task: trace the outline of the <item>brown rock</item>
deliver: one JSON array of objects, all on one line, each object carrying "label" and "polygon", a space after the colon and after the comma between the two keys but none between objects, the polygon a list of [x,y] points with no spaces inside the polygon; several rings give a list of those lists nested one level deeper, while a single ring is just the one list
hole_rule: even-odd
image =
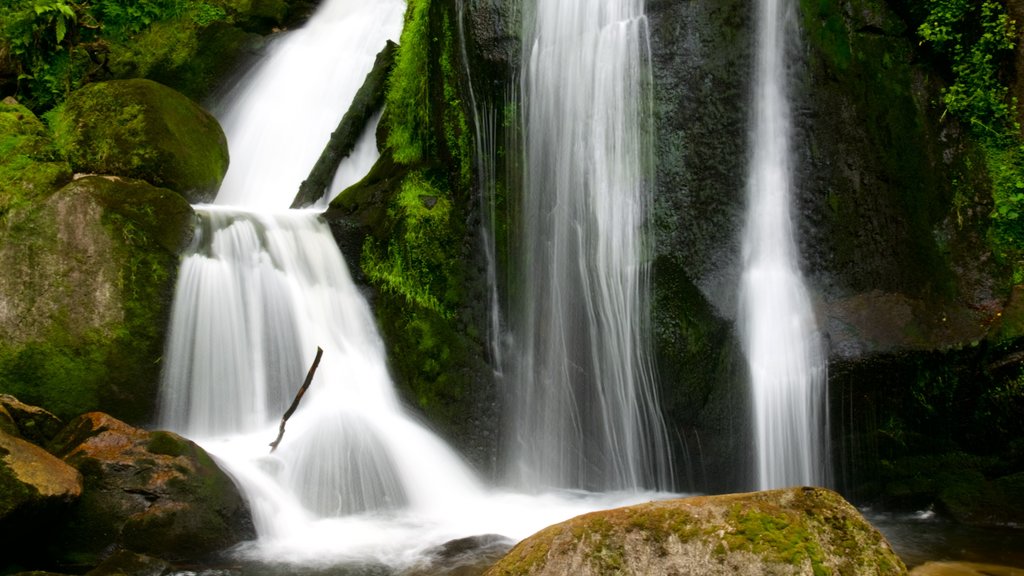
[{"label": "brown rock", "polygon": [[51,444],[54,452],[82,472],[86,489],[80,502],[60,536],[62,561],[95,565],[110,549],[125,549],[174,561],[198,560],[255,535],[249,510],[230,478],[220,470],[207,453],[194,443],[170,432],[150,432],[132,427],[106,414],[88,413],[72,421]]},{"label": "brown rock", "polygon": [[48,509],[55,505],[67,504],[78,498],[82,492],[82,479],[78,471],[33,444],[0,431],[0,523],[15,515],[27,515],[39,510]]}]

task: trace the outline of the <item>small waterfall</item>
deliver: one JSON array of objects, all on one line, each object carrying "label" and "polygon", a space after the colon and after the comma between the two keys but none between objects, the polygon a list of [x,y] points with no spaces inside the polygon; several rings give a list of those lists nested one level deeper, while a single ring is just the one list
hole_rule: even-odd
[{"label": "small waterfall", "polygon": [[[483,489],[472,473],[442,441],[409,417],[398,401],[386,367],[386,354],[369,308],[357,289],[330,232],[315,211],[287,211],[287,207],[387,38],[398,38],[405,6],[401,0],[384,0],[369,4],[355,0],[332,0],[325,3],[306,28],[288,34],[232,96],[223,122],[231,147],[232,165],[215,205],[195,207],[201,219],[191,251],[182,262],[173,308],[161,397],[162,425],[201,440],[240,480],[251,501],[262,540],[308,535],[318,520],[405,507],[422,512],[453,508]],[[299,386],[318,345],[326,351],[313,383],[289,424],[279,449],[271,456],[267,445],[276,435],[276,426]]]},{"label": "small waterfall", "polygon": [[512,409],[507,465],[512,482],[529,489],[555,487],[600,490],[669,486],[668,447],[648,351],[648,249],[645,245],[652,172],[650,69],[647,22],[642,0],[578,0],[536,1],[524,14],[523,99],[524,103],[525,175],[518,244],[519,262],[512,325],[518,356],[510,402]]},{"label": "small waterfall", "polygon": [[752,383],[758,466],[758,488],[767,489],[800,484],[821,485],[827,482],[825,397],[827,360],[809,297],[800,272],[790,213],[790,197],[793,186],[790,153],[790,125],[787,89],[786,44],[796,29],[794,7],[790,0],[759,0],[752,150],[748,188],[748,213],[743,240],[743,270],[740,287],[739,320]]}]

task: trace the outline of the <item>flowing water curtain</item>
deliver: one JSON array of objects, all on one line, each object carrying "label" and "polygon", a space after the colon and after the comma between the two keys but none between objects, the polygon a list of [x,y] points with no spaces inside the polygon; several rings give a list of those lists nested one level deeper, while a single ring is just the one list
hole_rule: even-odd
[{"label": "flowing water curtain", "polygon": [[518,243],[519,263],[515,310],[512,318],[518,358],[511,394],[512,414],[508,466],[512,481],[531,489],[554,487],[602,490],[668,486],[670,482],[667,442],[649,353],[647,224],[652,180],[650,65],[647,24],[641,0],[564,0],[557,2],[538,1],[524,12],[523,98],[524,102],[525,170]]},{"label": "flowing water curtain", "polygon": [[827,483],[826,354],[799,266],[790,207],[794,185],[790,153],[791,133],[786,54],[796,36],[796,6],[789,0],[759,0],[757,49],[753,104],[754,127],[748,186],[748,211],[743,240],[744,269],[741,278],[739,312],[740,330],[748,363],[753,397],[755,438],[757,451],[758,488],[765,489],[801,484],[821,485]]}]

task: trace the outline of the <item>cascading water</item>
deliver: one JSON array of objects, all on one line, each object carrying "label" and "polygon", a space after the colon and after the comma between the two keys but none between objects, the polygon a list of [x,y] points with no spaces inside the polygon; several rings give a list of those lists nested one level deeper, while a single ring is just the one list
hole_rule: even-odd
[{"label": "cascading water", "polygon": [[743,242],[744,269],[741,277],[739,310],[740,326],[752,382],[759,489],[766,489],[800,484],[817,485],[827,483],[825,395],[827,362],[811,305],[798,265],[789,206],[792,177],[790,161],[790,126],[787,96],[786,41],[795,29],[794,8],[790,0],[759,0],[759,8],[752,151],[748,188],[748,212]]},{"label": "cascading water", "polygon": [[[386,369],[385,351],[369,308],[356,288],[330,232],[316,212],[286,210],[383,44],[399,35],[405,5],[401,0],[327,0],[306,27],[274,43],[267,57],[230,96],[220,116],[231,148],[232,164],[215,205],[196,207],[200,222],[191,251],[182,262],[174,300],[161,397],[162,425],[197,439],[237,479],[251,506],[259,538],[238,553],[262,561],[326,564],[371,561],[401,567],[415,565],[430,548],[454,538],[495,532],[519,539],[547,525],[592,509],[649,499],[651,494],[582,497],[546,496],[529,497],[488,492],[454,452],[402,409]],[[277,435],[277,423],[297,389],[318,345],[325,350],[314,381],[292,417],[277,451],[270,455],[268,445]],[[361,147],[372,150],[360,160],[347,160],[338,171],[359,177],[376,158],[372,128],[367,130]]]},{"label": "cascading water", "polygon": [[508,471],[513,482],[526,488],[635,489],[642,486],[665,487],[670,483],[667,442],[648,353],[648,268],[645,236],[652,179],[651,105],[648,33],[643,0],[560,0],[556,2],[537,0],[524,15],[523,95],[525,115],[526,170],[520,232],[517,308],[513,312],[513,329],[519,354],[514,383]]}]

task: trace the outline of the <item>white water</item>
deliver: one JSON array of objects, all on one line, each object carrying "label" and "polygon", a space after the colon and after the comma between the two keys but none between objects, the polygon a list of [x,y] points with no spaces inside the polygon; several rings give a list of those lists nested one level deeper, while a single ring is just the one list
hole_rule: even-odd
[{"label": "white water", "polygon": [[790,211],[792,176],[790,153],[790,126],[785,55],[787,38],[795,31],[794,6],[789,0],[759,0],[757,57],[754,102],[754,129],[748,189],[748,213],[743,242],[744,267],[740,289],[740,329],[746,351],[752,383],[757,454],[758,488],[765,489],[796,485],[821,485],[826,483],[826,420],[825,413],[826,359],[807,290],[799,269]]},{"label": "white water", "polygon": [[[279,42],[228,101],[223,118],[233,161],[215,206],[196,206],[201,222],[190,254],[183,260],[176,289],[161,394],[162,425],[200,441],[237,480],[251,506],[259,539],[235,551],[238,555],[263,561],[317,565],[369,561],[404,568],[420,564],[427,549],[452,539],[491,532],[519,539],[549,524],[590,510],[651,499],[651,494],[604,495],[572,494],[527,496],[489,491],[449,447],[401,407],[386,369],[385,350],[371,312],[354,284],[329,230],[314,211],[287,211],[292,199],[386,38],[397,38],[404,9],[402,0],[328,0],[310,23]],[[288,425],[278,450],[270,455],[268,444],[277,437],[278,421],[301,383],[318,345],[325,351],[314,381]],[[305,59],[331,52],[338,37],[363,38],[341,57],[307,68]],[[341,168],[359,178],[359,170],[347,161]],[[328,92],[350,95],[329,98],[321,105],[321,96]]]},{"label": "white water", "polygon": [[670,483],[667,445],[648,349],[648,254],[644,244],[652,183],[650,73],[647,21],[642,0],[536,0],[524,16],[523,96],[526,171],[521,215],[517,302],[512,318],[518,356],[513,382],[511,432],[507,458],[508,473],[515,484],[533,490],[556,486],[602,490],[666,486]]}]

